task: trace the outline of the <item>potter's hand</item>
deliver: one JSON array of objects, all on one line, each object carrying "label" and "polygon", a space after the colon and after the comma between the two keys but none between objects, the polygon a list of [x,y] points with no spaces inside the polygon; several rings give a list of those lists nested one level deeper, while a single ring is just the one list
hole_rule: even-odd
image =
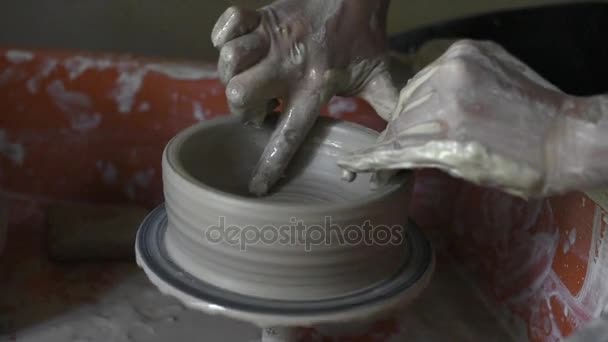
[{"label": "potter's hand", "polygon": [[418,168],[437,168],[477,184],[498,187],[509,193],[524,197],[539,196],[608,184],[608,134],[601,134],[607,130],[608,102],[603,97],[580,98],[567,95],[557,89],[495,43],[463,40],[453,44],[441,57],[417,74],[403,89],[391,121],[375,145],[347,156],[338,163],[347,171],[360,172]]},{"label": "potter's hand", "polygon": [[388,0],[279,0],[257,11],[231,7],[219,19],[212,33],[212,39],[215,46],[221,49],[218,69],[222,81],[227,84],[226,94],[232,113],[239,116],[246,122],[261,123],[265,115],[275,107],[278,99],[284,100],[285,109],[277,127],[256,168],[250,184],[250,191],[262,196],[281,176],[287,164],[316,120],[321,107],[329,101],[333,95],[351,96],[360,95],[371,103],[382,117],[388,118],[397,98],[397,92],[392,86],[385,66],[384,57],[386,43],[385,20]]}]

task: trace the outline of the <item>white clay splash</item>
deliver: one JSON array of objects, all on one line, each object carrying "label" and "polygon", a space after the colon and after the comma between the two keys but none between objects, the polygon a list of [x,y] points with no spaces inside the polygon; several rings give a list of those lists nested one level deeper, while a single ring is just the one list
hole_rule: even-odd
[{"label": "white clay splash", "polygon": [[[172,62],[143,64],[135,60],[121,60],[111,57],[97,57],[75,56],[65,60],[62,64],[68,72],[70,79],[74,80],[80,77],[89,70],[94,70],[101,71],[109,69],[115,69],[119,74],[113,96],[116,101],[119,112],[125,114],[131,112],[135,104],[136,97],[144,82],[144,78],[151,72],[162,74],[174,80],[192,81],[199,80],[213,79],[217,78],[217,71],[214,67],[187,63],[170,63]],[[32,89],[37,89],[33,84]]]},{"label": "white clay splash", "polygon": [[148,168],[148,169],[137,172],[134,176],[134,181],[136,185],[142,188],[144,188],[148,187],[151,183],[153,178],[156,173],[155,169],[151,168]]},{"label": "white clay splash", "polygon": [[354,99],[335,96],[328,104],[328,112],[330,116],[336,118],[340,118],[342,114],[355,112],[358,108],[356,101]]},{"label": "white clay splash", "polygon": [[577,231],[576,228],[573,227],[570,231],[569,236],[568,234],[568,239],[571,246],[573,246],[576,242],[577,235]]},{"label": "white clay splash", "polygon": [[12,68],[8,67],[10,68],[5,68],[4,70],[0,72],[0,85],[3,85],[9,82],[16,77],[16,71]]},{"label": "white clay splash", "polygon": [[131,111],[135,101],[135,97],[139,91],[143,83],[143,81],[147,71],[144,69],[137,69],[133,71],[125,71],[121,73],[117,80],[117,87],[114,96],[117,102],[118,110],[120,113],[125,114]]},{"label": "white clay splash", "polygon": [[38,71],[31,78],[27,80],[26,85],[29,92],[33,94],[37,93],[39,89],[39,83],[49,77],[50,75],[56,68],[59,63],[56,59],[48,58],[41,63]]},{"label": "white clay splash", "polygon": [[147,168],[147,169],[136,171],[124,184],[123,191],[127,198],[132,200],[136,198],[138,193],[138,189],[147,189],[153,181],[157,171],[153,168]]},{"label": "white clay splash", "polygon": [[123,70],[120,75],[117,81],[117,87],[114,96],[117,102],[119,112],[124,114],[129,113],[132,109],[137,95],[143,83],[145,77],[150,71],[159,73],[176,80],[184,80],[188,81],[197,80],[211,79],[217,76],[217,72],[208,67],[189,65],[186,64],[182,65],[174,63],[170,64],[151,64],[132,67],[131,70]]},{"label": "white clay splash", "polygon": [[146,112],[150,110],[151,109],[151,105],[147,102],[144,101],[139,104],[138,108],[137,108],[139,112]]},{"label": "white clay splash", "polygon": [[25,149],[23,145],[19,143],[15,142],[10,142],[8,138],[5,130],[0,129],[0,155],[4,156],[10,160],[16,165],[23,165],[25,158]]},{"label": "white clay splash", "polygon": [[5,55],[7,60],[12,63],[21,63],[28,62],[34,59],[35,55],[31,52],[22,50],[10,50],[5,53]]},{"label": "white clay splash", "polygon": [[205,120],[205,119],[207,115],[204,110],[200,102],[193,102],[192,107],[193,105],[193,116],[195,120],[200,121]]},{"label": "white clay splash", "polygon": [[216,68],[206,67],[202,67],[199,65],[172,63],[165,63],[161,64],[151,64],[147,65],[146,69],[163,74],[175,80],[195,80],[216,79],[218,75]]},{"label": "white clay splash", "polygon": [[[608,235],[602,224],[601,215],[601,209],[597,208],[594,223],[594,233],[592,241],[592,248],[590,258],[593,261],[588,268],[586,278],[586,283],[590,286],[585,286],[581,291],[578,297],[583,297],[586,305],[592,309],[593,318],[596,318],[600,316],[608,303]],[[584,298],[581,294],[587,295]]]},{"label": "white clay splash", "polygon": [[117,63],[110,59],[106,58],[93,58],[81,56],[75,56],[64,60],[63,65],[68,72],[69,78],[72,80],[76,79],[82,75],[86,71],[91,69],[99,71],[111,68],[117,65]]},{"label": "white clay splash", "polygon": [[[587,325],[587,321],[600,318],[605,310],[608,303],[608,259],[608,235],[600,217],[602,213],[602,209],[597,206],[594,219],[591,246],[588,263],[587,272],[584,279],[583,287],[574,296],[554,272],[550,272],[540,288],[535,290],[539,299],[543,299],[549,305],[553,299],[564,306],[563,315],[573,322],[582,333],[577,335],[583,336],[585,334],[582,330],[587,326],[593,328],[593,323]],[[544,336],[549,333],[552,340],[563,340],[564,336],[558,327],[558,318],[551,314],[541,326],[532,327],[532,335]],[[544,316],[541,305],[530,306],[531,310],[531,320],[538,320]],[[575,243],[577,234],[574,228],[568,232],[567,243],[571,245]],[[581,339],[577,337],[569,341],[588,341],[588,339]],[[552,265],[548,265],[549,270]]]},{"label": "white clay splash", "polygon": [[97,169],[101,172],[103,182],[108,185],[114,184],[117,180],[118,176],[118,171],[115,165],[111,162],[107,161],[99,160],[96,164]]},{"label": "white clay splash", "polygon": [[567,254],[572,247],[573,247],[576,242],[576,228],[573,227],[569,232],[567,237],[563,244],[562,250],[563,254]]},{"label": "white clay splash", "polygon": [[59,80],[55,80],[48,85],[46,89],[48,94],[58,108],[60,108],[69,118],[72,129],[81,132],[85,132],[98,127],[102,120],[101,114],[93,111],[92,101],[88,95],[80,92],[70,91],[65,88],[63,82]]}]

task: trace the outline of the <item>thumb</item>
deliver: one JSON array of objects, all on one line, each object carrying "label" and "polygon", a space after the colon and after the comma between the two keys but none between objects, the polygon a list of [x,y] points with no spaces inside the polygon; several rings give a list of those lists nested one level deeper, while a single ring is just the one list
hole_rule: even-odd
[{"label": "thumb", "polygon": [[373,145],[350,153],[345,155],[338,161],[338,165],[342,168],[349,171],[357,173],[362,172],[372,172],[382,170],[391,170],[407,168],[427,167],[429,163],[434,163],[425,158],[425,145],[430,142],[442,139],[442,134],[438,133],[432,133],[430,134],[416,134],[396,136],[377,143]]},{"label": "thumb", "polygon": [[380,70],[374,74],[359,94],[360,96],[372,106],[379,116],[383,118],[386,121],[390,121],[398,101],[399,93],[396,87],[395,87],[391,76],[385,65],[383,64]]}]

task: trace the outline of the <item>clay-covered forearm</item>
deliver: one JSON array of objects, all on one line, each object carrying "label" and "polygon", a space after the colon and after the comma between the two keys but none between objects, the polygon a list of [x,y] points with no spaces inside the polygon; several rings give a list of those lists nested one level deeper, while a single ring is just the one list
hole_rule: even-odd
[{"label": "clay-covered forearm", "polygon": [[306,9],[314,12],[318,12],[317,10],[318,6],[323,6],[329,3],[333,2],[340,5],[342,8],[350,13],[359,13],[363,16],[369,17],[370,14],[377,15],[379,20],[383,20],[378,24],[385,25],[386,23],[386,17],[390,3],[390,0],[304,0],[303,2]]},{"label": "clay-covered forearm", "polygon": [[[353,62],[353,56],[357,56],[361,59],[368,59],[377,56],[377,52],[386,50],[387,42],[386,29],[389,0],[308,0],[302,2],[301,13],[311,17],[311,27],[323,28],[310,33],[312,39],[316,44],[309,46],[314,49],[308,52],[312,55],[320,54],[325,56],[325,67],[332,69],[347,66]],[[285,8],[284,12],[292,13],[292,8]],[[326,53],[329,49],[330,53]]]},{"label": "clay-covered forearm", "polygon": [[[358,37],[353,36],[353,38],[358,38],[362,35],[362,31],[386,31],[387,16],[390,0],[303,0],[299,2],[279,0],[264,8],[276,11],[276,15],[286,17],[297,19],[299,15],[309,16],[310,26],[312,28],[326,26],[328,37],[317,37],[320,41],[324,38],[339,37],[343,38],[349,35],[358,33]],[[337,41],[336,43],[346,46],[353,43],[352,41]],[[333,24],[331,19],[335,19]]]},{"label": "clay-covered forearm", "polygon": [[553,149],[553,162],[549,162],[549,166],[557,168],[553,172],[549,171],[551,176],[548,182],[550,188],[549,193],[562,192],[573,190],[591,190],[599,188],[608,188],[608,96],[603,95],[580,99],[580,112],[568,114],[561,124],[562,128],[556,130],[559,140],[558,147]]},{"label": "clay-covered forearm", "polygon": [[[342,12],[332,20],[329,20],[327,24],[329,30],[334,31],[328,44],[335,44],[343,48],[344,54],[349,55],[357,54],[364,58],[369,57],[370,53],[368,49],[373,51],[386,49],[387,41],[386,31],[387,19],[387,15],[389,4],[389,0],[339,0],[343,2],[340,11]],[[346,19],[352,24],[347,26],[341,23]],[[340,60],[339,54],[335,54],[334,59]]]},{"label": "clay-covered forearm", "polygon": [[595,113],[594,119],[598,121],[590,123],[589,132],[589,137],[587,142],[588,148],[584,164],[589,175],[588,181],[583,184],[584,188],[594,189],[592,188],[603,187],[608,188],[608,95],[594,97],[591,101],[594,101],[594,105],[590,110]]}]

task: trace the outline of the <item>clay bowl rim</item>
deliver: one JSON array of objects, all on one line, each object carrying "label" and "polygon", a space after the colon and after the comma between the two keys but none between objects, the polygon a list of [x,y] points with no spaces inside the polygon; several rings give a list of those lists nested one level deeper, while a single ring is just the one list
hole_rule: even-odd
[{"label": "clay bowl rim", "polygon": [[[198,199],[201,194],[206,201],[213,201],[219,205],[229,205],[233,208],[238,208],[263,212],[276,212],[285,210],[290,216],[295,213],[313,215],[344,213],[352,213],[382,202],[400,191],[405,187],[412,187],[412,172],[400,172],[392,177],[389,183],[376,190],[372,190],[371,194],[346,203],[334,203],[302,204],[262,201],[253,197],[246,197],[226,192],[208,185],[192,176],[190,172],[184,168],[180,158],[181,147],[191,136],[205,130],[212,129],[216,126],[230,124],[243,125],[236,117],[228,115],[203,121],[181,131],[168,142],[163,153],[163,163],[176,175],[193,188],[188,191],[195,191]],[[377,137],[380,133],[367,127],[351,122],[324,117],[319,117],[315,125],[326,125],[329,130],[354,130]]]}]

